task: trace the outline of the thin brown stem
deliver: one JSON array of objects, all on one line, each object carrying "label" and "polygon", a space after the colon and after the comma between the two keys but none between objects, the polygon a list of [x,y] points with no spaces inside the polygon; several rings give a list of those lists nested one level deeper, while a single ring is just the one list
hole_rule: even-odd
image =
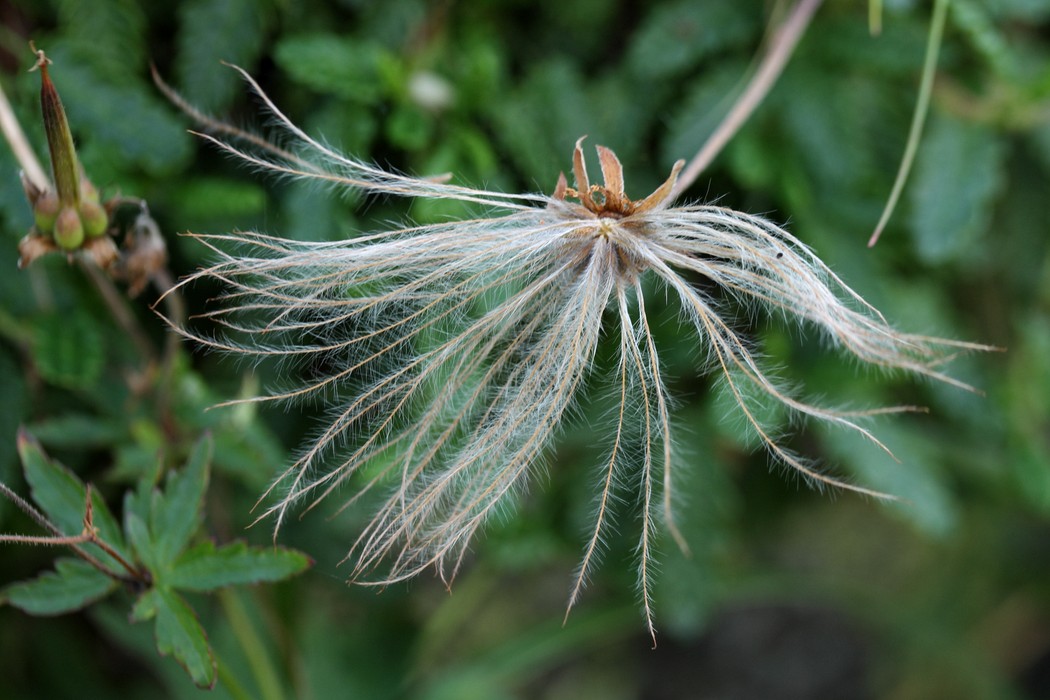
[{"label": "thin brown stem", "polygon": [[[44,529],[53,534],[46,536],[0,534],[0,542],[5,542],[45,546],[70,546],[77,555],[94,568],[105,575],[127,584],[149,583],[149,574],[130,563],[98,536],[93,520],[93,491],[91,485],[87,485],[85,497],[86,503],[82,532],[77,535],[66,535],[48,518],[24,499],[0,481],[0,494],[7,498]],[[130,574],[126,576],[115,573],[95,557],[81,547],[85,544],[94,544],[120,564]]]},{"label": "thin brown stem", "polygon": [[44,529],[52,533],[53,536],[60,537],[64,536],[62,532],[42,513],[35,508],[27,501],[20,496],[0,481],[0,494],[9,499],[12,503]]},{"label": "thin brown stem", "polygon": [[723,120],[682,172],[674,189],[673,196],[677,197],[689,187],[740,129],[771,89],[786,65],[822,0],[799,0],[784,23],[777,29],[771,41],[770,46],[747,86]]}]

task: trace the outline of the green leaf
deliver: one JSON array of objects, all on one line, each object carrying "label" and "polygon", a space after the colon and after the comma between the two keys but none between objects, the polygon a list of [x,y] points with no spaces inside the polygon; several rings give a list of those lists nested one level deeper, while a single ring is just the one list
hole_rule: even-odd
[{"label": "green leaf", "polygon": [[660,7],[648,14],[645,21],[635,34],[627,58],[628,65],[637,75],[649,78],[661,78],[689,68],[705,56],[748,40],[757,29],[759,17],[750,5],[733,0],[681,0]]},{"label": "green leaf", "polygon": [[86,389],[94,385],[101,375],[105,357],[105,342],[97,323],[87,316],[79,313],[64,313],[44,316],[38,319],[34,329],[33,355],[37,368],[45,380],[56,385],[73,389]]},{"label": "green leaf", "polygon": [[133,606],[130,616],[131,622],[141,622],[150,620],[155,618],[157,613],[157,602],[158,596],[156,588],[151,588],[137,598]]},{"label": "green leaf", "polygon": [[150,517],[150,531],[152,535],[155,555],[161,564],[165,565],[177,556],[185,547],[200,525],[202,504],[208,480],[208,469],[213,445],[209,436],[199,440],[184,468],[169,475],[162,497],[154,497]]},{"label": "green leaf", "polygon": [[190,156],[190,138],[181,122],[152,86],[147,87],[144,81],[122,80],[110,74],[97,72],[71,52],[57,50],[48,54],[61,69],[53,71],[54,81],[61,94],[74,134],[78,139],[78,155],[95,183],[108,183],[116,174],[113,169],[117,163],[123,172],[138,165],[154,176],[168,175]]},{"label": "green leaf", "polygon": [[275,48],[274,57],[281,69],[298,83],[322,93],[334,95],[356,102],[367,104],[377,104],[388,91],[384,78],[388,63],[393,60],[383,47],[373,42],[353,40],[333,35],[312,34],[282,39]]},{"label": "green leaf", "polygon": [[71,413],[44,419],[27,426],[27,430],[38,440],[49,447],[72,448],[95,448],[106,447],[121,442],[127,434],[127,426],[114,420],[84,413]]},{"label": "green leaf", "polygon": [[81,559],[61,558],[55,561],[55,571],[47,572],[32,580],[9,585],[0,592],[0,604],[6,603],[34,615],[58,615],[78,610],[106,596],[119,585],[114,578],[107,576]]},{"label": "green leaf", "polygon": [[141,4],[134,0],[94,0],[88,4],[78,0],[62,0],[58,3],[59,15],[59,25],[63,30],[63,41],[72,48],[78,63],[87,63],[102,74],[125,77],[131,77],[146,64],[148,51],[146,45],[147,21]]},{"label": "green leaf", "polygon": [[240,88],[241,80],[234,70],[221,66],[221,62],[230,63],[252,72],[262,49],[269,17],[265,7],[255,0],[192,0],[178,4],[181,29],[178,33],[176,68],[183,90],[183,96],[192,104],[206,112],[224,109]]},{"label": "green leaf", "polygon": [[879,491],[900,500],[888,501],[887,505],[928,535],[939,537],[948,537],[959,523],[960,515],[950,492],[936,466],[937,442],[914,425],[918,417],[912,417],[912,424],[879,425],[875,432],[880,440],[892,451],[896,460],[855,433],[822,426],[823,442],[844,466],[856,475],[861,486]]},{"label": "green leaf", "polygon": [[564,170],[570,161],[573,144],[581,135],[589,134],[594,143],[605,143],[601,135],[590,130],[589,104],[586,98],[586,83],[577,66],[567,61],[554,59],[535,66],[522,86],[512,95],[491,106],[498,125],[498,137],[503,140],[509,156],[515,159],[525,178],[543,190],[552,191],[559,171]]},{"label": "green leaf", "polygon": [[943,115],[931,121],[927,136],[918,153],[914,183],[912,187],[910,226],[919,257],[930,263],[940,263],[960,256],[988,226],[995,197],[1003,185],[1004,150],[997,134],[986,128]]},{"label": "green leaf", "polygon": [[217,677],[217,664],[209,646],[206,634],[192,609],[181,596],[166,588],[154,588],[145,595],[149,597],[148,603],[140,607],[155,614],[155,634],[158,651],[165,656],[171,655],[180,663],[199,687],[212,689]]},{"label": "green leaf", "polygon": [[218,548],[210,541],[195,546],[183,553],[174,564],[174,569],[168,578],[168,583],[174,588],[204,592],[231,585],[279,581],[299,573],[309,567],[311,562],[308,556],[296,551],[279,548],[253,548],[242,542],[237,542]]},{"label": "green leaf", "polygon": [[163,561],[157,555],[153,536],[145,519],[135,511],[127,506],[132,502],[132,498],[126,498],[124,519],[127,538],[136,555],[137,560],[141,562],[152,574],[155,582],[162,581],[165,570],[162,565]]},{"label": "green leaf", "polygon": [[388,140],[392,145],[410,152],[422,150],[430,141],[433,130],[433,118],[420,108],[410,104],[406,104],[396,107],[384,122],[385,134]]},{"label": "green leaf", "polygon": [[[82,532],[86,510],[86,488],[77,476],[56,461],[50,460],[35,440],[26,431],[20,431],[17,444],[26,480],[30,486],[33,499],[49,519],[66,535],[77,535]],[[128,556],[121,529],[105,502],[97,491],[92,491],[93,523],[100,538],[127,560]],[[83,548],[116,573],[124,573],[124,568],[114,559],[94,544],[84,544]]]}]

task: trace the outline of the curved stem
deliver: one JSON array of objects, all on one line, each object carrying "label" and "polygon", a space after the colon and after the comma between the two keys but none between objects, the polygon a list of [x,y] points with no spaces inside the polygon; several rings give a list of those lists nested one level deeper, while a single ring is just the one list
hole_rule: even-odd
[{"label": "curved stem", "polygon": [[910,129],[905,151],[889,198],[874,232],[868,242],[868,247],[873,247],[877,242],[896,206],[916,155],[929,105],[940,47],[950,0],[937,0],[935,5],[931,22],[918,98]]},{"label": "curved stem", "polygon": [[776,30],[769,49],[744,91],[716,129],[682,172],[673,191],[673,196],[677,197],[689,187],[739,130],[768,93],[782,72],[822,0],[799,0],[784,23]]}]

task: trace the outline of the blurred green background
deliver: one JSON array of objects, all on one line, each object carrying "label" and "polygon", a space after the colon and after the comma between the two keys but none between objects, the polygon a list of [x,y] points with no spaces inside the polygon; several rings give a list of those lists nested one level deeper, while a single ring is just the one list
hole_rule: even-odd
[{"label": "blurred green background", "polygon": [[[1050,698],[1050,0],[953,1],[927,127],[902,203],[877,248],[865,246],[891,188],[915,104],[932,3],[885,0],[880,35],[871,35],[866,2],[826,1],[784,74],[756,114],[687,194],[782,221],[835,271],[904,330],[993,344],[1008,352],[958,358],[949,370],[985,395],[860,368],[819,347],[819,339],[777,321],[740,316],[783,378],[830,403],[928,405],[930,412],[878,419],[873,428],[901,461],[850,435],[776,418],[789,446],[870,487],[902,497],[887,505],[849,494],[817,494],[771,465],[713,379],[697,371],[703,350],[677,325],[675,309],[653,304],[681,453],[679,519],[693,556],[662,540],[655,596],[659,647],[650,650],[635,589],[638,512],[625,503],[600,570],[563,627],[564,604],[588,528],[604,438],[594,430],[610,407],[591,391],[519,507],[488,527],[450,593],[429,575],[382,592],[346,586],[340,561],[368,515],[364,508],[329,519],[321,511],[286,526],[279,541],[311,554],[315,568],[289,582],[235,592],[273,674],[261,674],[230,630],[229,606],[203,596],[193,600],[225,672],[212,697],[497,698]],[[626,166],[628,196],[643,196],[663,180],[674,160],[694,154],[731,104],[760,48],[768,23],[789,5],[755,0],[446,0],[192,0],[171,4],[138,0],[10,0],[0,5],[0,78],[38,154],[46,154],[28,39],[48,51],[85,168],[104,193],[142,196],[167,237],[172,275],[184,275],[209,260],[205,248],[176,234],[251,229],[299,239],[336,240],[393,220],[437,221],[461,212],[445,203],[372,200],[258,176],[186,133],[190,123],[149,81],[149,62],[194,105],[231,123],[265,130],[268,121],[226,61],[246,68],[298,125],[364,160],[418,174],[454,173],[455,181],[510,191],[551,191],[579,135],[614,149]],[[18,271],[16,244],[33,223],[9,148],[0,148],[0,226],[0,479],[24,494],[14,443],[19,424],[118,506],[124,489],[183,458],[204,430],[215,436],[216,454],[204,528],[219,541],[270,542],[265,524],[248,530],[255,500],[315,423],[305,407],[204,409],[266,387],[271,373],[185,347],[170,359],[171,379],[158,376],[167,331],[150,309],[155,289],[127,303],[147,346],[133,344],[80,268],[55,255]],[[76,615],[42,619],[0,607],[0,675],[3,697],[189,697],[201,694],[172,660],[156,656],[147,626],[128,623],[129,596],[117,597]],[[1,585],[48,568],[54,551],[3,545]],[[9,504],[0,502],[0,531],[32,529]],[[212,290],[195,288],[184,299],[190,314],[205,311]]]}]

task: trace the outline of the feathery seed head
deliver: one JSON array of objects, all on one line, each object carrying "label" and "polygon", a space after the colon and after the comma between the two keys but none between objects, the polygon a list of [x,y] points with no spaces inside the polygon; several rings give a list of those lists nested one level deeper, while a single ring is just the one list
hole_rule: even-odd
[{"label": "feathery seed head", "polygon": [[961,386],[939,367],[958,352],[990,347],[897,332],[795,237],[765,219],[716,206],[671,206],[681,161],[657,190],[639,201],[626,197],[622,165],[610,149],[597,147],[604,185],[589,183],[580,139],[573,153],[574,188],[561,175],[552,196],[503,194],[391,173],[336,152],[299,130],[259,90],[262,100],[308,155],[300,156],[252,138],[256,152],[208,135],[220,148],[270,171],[373,192],[481,203],[491,215],[451,223],[393,228],[331,243],[298,242],[254,233],[197,236],[218,254],[217,262],[181,283],[210,277],[228,288],[221,308],[205,314],[229,334],[211,337],[178,327],[176,331],[217,350],[286,362],[290,378],[295,367],[326,367],[289,388],[255,400],[293,400],[321,396],[330,409],[322,427],[270,490],[280,496],[266,512],[279,526],[293,503],[316,504],[373,465],[385,465],[367,477],[350,501],[377,487],[391,490],[348,553],[357,582],[379,569],[378,585],[406,579],[433,565],[446,581],[456,575],[472,535],[534,472],[590,372],[604,324],[618,347],[617,365],[598,369],[616,380],[608,448],[598,467],[599,483],[594,526],[572,586],[569,608],[575,603],[600,552],[613,505],[613,485],[627,474],[638,475],[642,517],[638,549],[641,598],[650,631],[653,540],[657,514],[681,547],[686,547],[672,516],[673,475],[684,466],[675,459],[668,397],[640,278],[649,274],[679,305],[712,369],[722,375],[724,388],[775,461],[791,467],[817,485],[833,485],[880,497],[879,493],[829,477],[779,443],[761,422],[750,398],[756,394],[781,403],[791,412],[853,430],[882,446],[858,419],[880,413],[917,410],[908,406],[849,412],[806,403],[768,377],[749,340],[725,317],[718,300],[689,280],[701,276],[750,309],[777,313],[823,332],[833,345],[871,366],[905,370]]}]

